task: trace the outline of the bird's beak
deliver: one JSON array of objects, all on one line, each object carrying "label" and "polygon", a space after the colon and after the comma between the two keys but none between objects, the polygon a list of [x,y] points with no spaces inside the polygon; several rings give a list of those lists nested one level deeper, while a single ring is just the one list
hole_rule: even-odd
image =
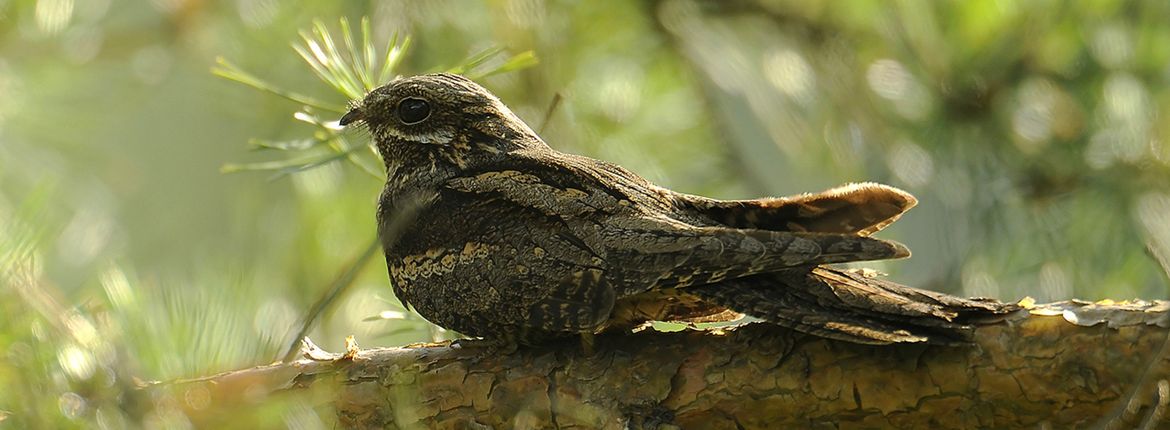
[{"label": "bird's beak", "polygon": [[339,126],[345,126],[351,123],[365,119],[361,108],[353,108],[347,113],[339,120]]}]

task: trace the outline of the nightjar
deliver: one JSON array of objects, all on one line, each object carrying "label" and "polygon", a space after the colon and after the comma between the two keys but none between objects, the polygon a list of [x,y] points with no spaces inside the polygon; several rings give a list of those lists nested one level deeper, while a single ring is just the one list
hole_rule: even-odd
[{"label": "nightjar", "polygon": [[394,80],[354,102],[339,124],[361,123],[368,129],[387,168],[388,180],[378,202],[377,221],[394,293],[429,321],[467,335],[524,343],[575,334],[629,329],[649,321],[723,321],[745,314],[806,333],[859,343],[880,344],[906,342],[956,343],[966,338],[973,323],[1014,310],[1014,306],[985,299],[966,299],[905,287],[862,272],[829,267],[825,264],[908,257],[905,245],[870,237],[917,203],[913,196],[896,188],[870,183],[853,184],[814,194],[749,200],[717,200],[664,189],[615,164],[553,150],[494,95],[463,76],[432,74]]}]

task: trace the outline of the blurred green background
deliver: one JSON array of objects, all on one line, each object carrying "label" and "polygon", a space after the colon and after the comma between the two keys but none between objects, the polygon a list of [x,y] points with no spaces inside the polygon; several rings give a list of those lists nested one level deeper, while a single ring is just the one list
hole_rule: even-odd
[{"label": "blurred green background", "polygon": [[[277,85],[341,105],[346,99],[315,78],[288,45],[318,17],[336,29],[336,18],[369,16],[380,45],[397,31],[415,38],[400,73],[440,70],[492,45],[512,54],[532,50],[540,60],[534,67],[480,79],[527,121],[539,128],[557,94],[563,97],[542,134],[553,148],[613,161],[673,189],[727,199],[815,191],[848,182],[877,181],[907,189],[921,204],[881,236],[902,241],[916,252],[911,260],[868,264],[911,286],[1013,301],[1029,294],[1039,300],[1165,298],[1167,285],[1154,255],[1170,255],[1170,125],[1160,114],[1170,111],[1170,3],[1163,1],[716,1],[678,0],[635,2],[500,0],[479,2],[207,0],[0,0],[0,387],[0,427],[185,427],[195,406],[131,390],[136,381],[193,376],[270,362],[287,346],[307,308],[374,237],[373,213],[380,182],[351,164],[334,163],[272,180],[272,173],[221,174],[223,164],[286,160],[289,153],[250,150],[249,138],[290,142],[321,131],[291,117],[302,106],[210,74],[218,56]],[[378,254],[311,334],[325,349],[340,350],[343,336],[354,333],[363,346],[393,345],[451,337],[411,315],[379,312],[398,310]],[[304,428],[329,427],[330,414],[301,405],[270,411],[269,422]],[[360,131],[346,131],[345,140],[366,142]]]}]

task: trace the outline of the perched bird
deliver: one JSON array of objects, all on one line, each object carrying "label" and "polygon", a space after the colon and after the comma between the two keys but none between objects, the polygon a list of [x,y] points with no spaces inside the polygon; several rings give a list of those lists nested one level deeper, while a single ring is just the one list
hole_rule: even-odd
[{"label": "perched bird", "polygon": [[866,182],[795,197],[724,201],[680,193],[656,186],[618,165],[553,150],[495,96],[469,79],[453,74],[433,74],[397,79],[354,102],[339,124],[364,124],[387,167],[388,180],[378,202],[377,221],[393,288],[399,300],[435,324],[473,336],[523,343],[576,334],[629,329],[649,321],[722,321],[744,314],[810,334],[860,343],[960,342],[974,320],[1011,311],[1013,306],[983,299],[965,299],[905,287],[858,272],[831,268],[824,264],[908,257],[906,246],[870,237],[917,203],[911,195],[891,187]]}]

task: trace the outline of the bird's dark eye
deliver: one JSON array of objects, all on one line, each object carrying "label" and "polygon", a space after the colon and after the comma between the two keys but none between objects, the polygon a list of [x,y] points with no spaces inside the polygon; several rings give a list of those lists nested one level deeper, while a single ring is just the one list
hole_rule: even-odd
[{"label": "bird's dark eye", "polygon": [[409,97],[402,100],[398,105],[397,112],[400,120],[405,124],[410,125],[419,123],[428,118],[431,112],[429,104],[425,99]]}]

